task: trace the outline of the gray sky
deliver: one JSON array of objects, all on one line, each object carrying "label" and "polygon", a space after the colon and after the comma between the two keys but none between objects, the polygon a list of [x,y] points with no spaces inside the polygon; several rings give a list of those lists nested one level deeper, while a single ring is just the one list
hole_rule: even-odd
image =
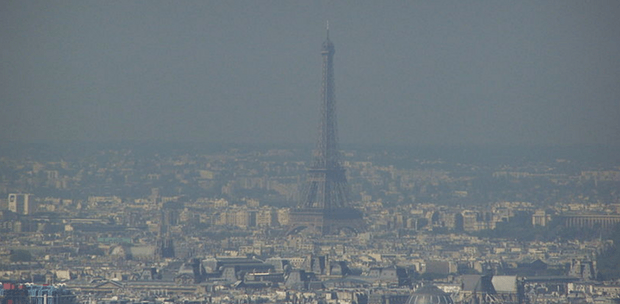
[{"label": "gray sky", "polygon": [[258,143],[314,143],[317,132],[321,74],[320,46],[325,36],[325,20],[330,21],[330,36],[336,47],[335,69],[339,132],[341,143],[432,144],[545,144],[620,143],[620,1],[170,1],[5,1],[0,1],[0,139],[24,141],[73,140],[143,140]]}]

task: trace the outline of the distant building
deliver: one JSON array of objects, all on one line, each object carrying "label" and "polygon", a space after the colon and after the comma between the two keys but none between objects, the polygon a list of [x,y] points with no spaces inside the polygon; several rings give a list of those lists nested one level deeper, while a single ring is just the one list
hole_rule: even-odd
[{"label": "distant building", "polygon": [[21,194],[11,193],[8,197],[8,206],[9,210],[16,213],[25,215],[32,214],[36,209],[33,199],[32,194]]},{"label": "distant building", "polygon": [[504,276],[482,275],[463,275],[461,278],[461,290],[458,294],[456,303],[523,303],[523,283],[519,280],[517,276]]},{"label": "distant building", "polygon": [[384,283],[388,286],[407,286],[411,285],[410,274],[406,268],[395,266],[390,266],[388,267],[373,267],[369,269],[368,277],[374,279],[380,283]]},{"label": "distant building", "polygon": [[202,260],[201,264],[204,269],[206,278],[217,278],[224,281],[233,282],[244,280],[245,276],[249,274],[254,274],[253,280],[260,279],[261,275],[263,275],[262,279],[269,280],[274,278],[265,278],[263,274],[270,274],[275,273],[275,268],[273,264],[264,263],[264,262],[256,259],[236,257],[218,257],[216,258],[209,258]]},{"label": "distant building", "polygon": [[597,271],[596,266],[596,261],[585,261],[573,259],[571,263],[569,273],[568,275],[572,277],[577,277],[586,280],[592,280],[596,278]]},{"label": "distant building", "polygon": [[427,260],[425,264],[426,264],[425,272],[431,273],[444,274],[456,273],[458,271],[456,263],[452,261],[438,260]]},{"label": "distant building", "polygon": [[61,285],[42,285],[11,283],[5,282],[0,285],[0,302],[3,303],[57,303],[61,304],[66,303],[77,303],[76,298],[72,291]]},{"label": "distant building", "polygon": [[582,228],[586,227],[589,228],[600,227],[604,229],[612,229],[616,225],[620,223],[620,215],[616,215],[588,214],[565,214],[560,216],[559,215],[559,220],[563,222],[565,227],[577,227]]},{"label": "distant building", "polygon": [[285,226],[289,225],[289,211],[291,211],[287,208],[277,209],[277,220],[280,225]]},{"label": "distant building", "polygon": [[540,226],[545,227],[548,221],[548,220],[546,212],[543,210],[537,210],[532,216],[532,225],[535,226]]},{"label": "distant building", "polygon": [[270,208],[268,209],[263,209],[259,210],[256,214],[256,226],[263,227],[269,227],[276,226],[278,222],[278,215],[275,209]]},{"label": "distant building", "polygon": [[387,293],[373,293],[369,295],[368,304],[406,304],[411,295],[400,292],[402,293],[397,294]]},{"label": "distant building", "polygon": [[255,227],[256,225],[256,211],[252,210],[241,209],[236,212],[235,217],[235,221],[234,225],[238,227],[243,228]]},{"label": "distant building", "polygon": [[474,231],[478,231],[483,230],[487,228],[484,222],[482,221],[481,220],[481,216],[478,212],[470,210],[465,210],[461,212],[462,217],[462,221],[463,225],[462,229],[469,232]]}]

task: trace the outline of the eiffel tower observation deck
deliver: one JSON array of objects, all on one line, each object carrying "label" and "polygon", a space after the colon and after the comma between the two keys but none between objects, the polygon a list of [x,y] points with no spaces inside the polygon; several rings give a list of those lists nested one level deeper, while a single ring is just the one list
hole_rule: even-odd
[{"label": "eiffel tower observation deck", "polygon": [[322,79],[320,117],[319,134],[312,164],[308,169],[306,181],[301,193],[298,207],[292,210],[290,214],[288,234],[305,233],[320,235],[330,235],[344,233],[357,233],[364,229],[363,216],[361,212],[349,206],[348,195],[348,185],[344,169],[341,164],[337,140],[337,127],[335,101],[335,90],[333,60],[335,52],[334,46],[329,37],[329,27],[327,27],[327,36],[322,46]]}]

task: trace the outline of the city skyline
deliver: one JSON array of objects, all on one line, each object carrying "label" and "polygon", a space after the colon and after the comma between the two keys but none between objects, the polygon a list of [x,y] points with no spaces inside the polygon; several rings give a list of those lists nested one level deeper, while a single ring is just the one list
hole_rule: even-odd
[{"label": "city skyline", "polygon": [[339,40],[339,75],[343,76],[338,85],[339,127],[343,144],[500,144],[551,145],[598,144],[620,145],[620,88],[616,85],[620,76],[618,31],[620,3],[605,0],[594,3],[566,2],[497,3],[489,1],[462,3],[389,3],[383,4],[318,1],[304,4],[282,3],[208,2],[204,3],[132,2],[105,3],[71,1],[56,5],[8,1],[0,9],[0,68],[1,140],[24,142],[57,141],[171,141],[256,143],[311,143],[315,140],[319,67],[316,45],[321,42],[326,20],[330,20],[332,38]]}]

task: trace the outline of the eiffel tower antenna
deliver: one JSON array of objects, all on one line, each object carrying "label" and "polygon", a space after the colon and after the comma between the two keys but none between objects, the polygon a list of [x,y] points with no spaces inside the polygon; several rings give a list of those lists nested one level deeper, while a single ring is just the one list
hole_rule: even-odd
[{"label": "eiffel tower antenna", "polygon": [[329,20],[327,20],[326,23],[326,37],[328,41],[329,39]]}]

